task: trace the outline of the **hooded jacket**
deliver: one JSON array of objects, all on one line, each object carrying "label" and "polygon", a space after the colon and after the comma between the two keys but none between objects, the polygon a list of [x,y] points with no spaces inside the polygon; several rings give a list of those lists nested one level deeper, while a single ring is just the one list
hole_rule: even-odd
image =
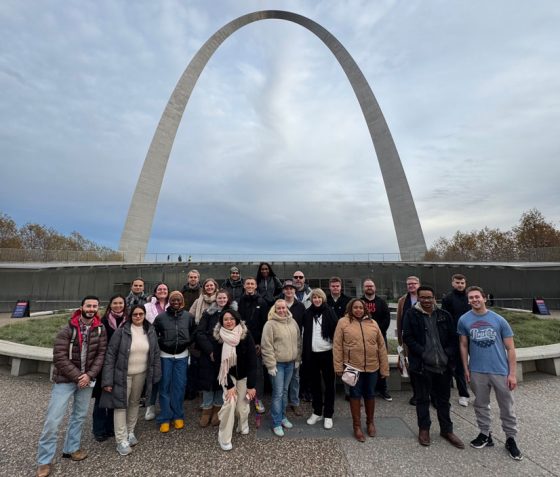
[{"label": "hooded jacket", "polygon": [[425,316],[432,316],[434,317],[439,340],[439,344],[447,357],[446,367],[452,369],[455,364],[457,349],[456,330],[454,326],[452,317],[445,311],[435,307],[431,315],[428,315],[421,307],[420,303],[417,302],[406,314],[403,321],[403,340],[408,348],[409,370],[412,372],[423,373],[428,362],[433,362],[434,352],[437,352],[437,346],[432,343],[426,343],[426,329]]},{"label": "hooded jacket", "polygon": [[[53,351],[53,362],[54,366],[53,381],[58,384],[63,383],[77,383],[81,373],[81,352],[83,341],[83,337],[80,330],[79,319],[81,315],[81,310],[77,309],[73,314],[69,321],[68,326],[64,327],[58,334],[55,339]],[[85,373],[89,376],[91,380],[95,380],[102,368],[107,345],[106,335],[106,331],[99,318],[96,314],[90,327],[85,368]]]},{"label": "hooded jacket", "polygon": [[296,322],[288,310],[288,317],[281,317],[277,315],[273,307],[269,312],[268,316],[268,320],[264,327],[261,342],[261,351],[263,363],[269,371],[273,370],[276,366],[277,362],[285,363],[295,361],[299,363],[301,360],[301,336],[299,328]]}]

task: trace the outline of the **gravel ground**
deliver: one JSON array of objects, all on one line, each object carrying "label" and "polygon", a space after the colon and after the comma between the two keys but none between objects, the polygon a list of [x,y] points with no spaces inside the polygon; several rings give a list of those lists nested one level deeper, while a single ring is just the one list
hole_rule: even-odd
[{"label": "gravel ground", "polygon": [[[518,443],[526,458],[521,462],[515,462],[507,456],[503,446],[505,439],[496,416],[497,404],[492,402],[494,414],[493,432],[496,443],[495,448],[457,450],[440,438],[436,418],[433,414],[432,446],[423,449],[416,441],[416,420],[414,408],[408,405],[409,392],[394,393],[393,403],[378,400],[376,411],[378,437],[361,444],[352,439],[349,411],[342,395],[337,397],[333,432],[307,426],[304,421],[311,411],[309,403],[304,404],[305,417],[292,418],[295,425],[291,438],[273,438],[265,421],[258,432],[254,432],[254,418],[250,421],[252,432],[247,436],[234,435],[232,452],[223,452],[217,445],[217,429],[199,429],[197,425],[198,412],[192,400],[186,403],[186,429],[161,435],[153,422],[138,421],[137,435],[140,441],[131,456],[123,457],[116,454],[114,440],[99,443],[93,440],[91,433],[91,417],[86,421],[82,442],[89,455],[85,461],[76,463],[60,458],[63,437],[62,432],[52,475],[59,476],[155,475],[168,476],[242,475],[247,476],[290,475],[294,476],[397,475],[401,476],[438,475],[470,476],[474,475],[517,476],[522,475],[541,476],[560,475],[560,460],[557,449],[560,418],[560,378],[543,375],[530,375],[515,394],[520,431]],[[0,476],[33,476],[35,471],[36,448],[50,394],[51,385],[45,375],[9,376],[5,369],[0,369]],[[459,408],[453,391],[452,414],[456,432],[466,443],[477,435],[473,408]]]}]

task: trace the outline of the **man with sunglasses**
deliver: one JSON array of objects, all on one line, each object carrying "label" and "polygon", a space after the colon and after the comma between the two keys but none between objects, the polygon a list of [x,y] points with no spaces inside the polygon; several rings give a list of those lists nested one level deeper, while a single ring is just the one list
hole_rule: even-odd
[{"label": "man with sunglasses", "polygon": [[303,272],[298,270],[293,275],[293,285],[296,291],[296,299],[304,305],[307,310],[311,304],[311,297],[310,299],[311,292],[311,288],[307,284]]}]

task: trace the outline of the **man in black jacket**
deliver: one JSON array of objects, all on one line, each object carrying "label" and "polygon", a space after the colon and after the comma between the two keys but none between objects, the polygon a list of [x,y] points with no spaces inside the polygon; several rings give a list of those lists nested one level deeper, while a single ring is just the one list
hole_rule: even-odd
[{"label": "man in black jacket", "polygon": [[346,307],[350,300],[350,298],[342,292],[342,279],[336,276],[329,279],[329,290],[330,292],[327,296],[327,303],[329,307],[331,307],[339,319],[343,317],[346,311]]},{"label": "man in black jacket", "polygon": [[[387,332],[390,325],[390,311],[387,302],[380,297],[376,295],[376,286],[373,280],[368,278],[363,283],[363,287],[364,295],[360,298],[365,303],[367,311],[370,315],[377,323],[380,329],[384,339],[386,347],[388,350],[387,337]],[[376,393],[387,401],[392,401],[392,397],[387,390],[387,380],[380,376],[377,381],[376,388]]]},{"label": "man in black jacket", "polygon": [[264,391],[264,377],[260,345],[263,327],[267,320],[268,306],[266,302],[257,292],[257,280],[253,277],[247,277],[244,282],[244,293],[239,300],[238,305],[238,311],[251,334],[255,343],[255,348],[257,356],[257,369],[256,384],[257,396],[255,399],[255,406],[258,413],[265,413],[265,408],[261,401]]},{"label": "man in black jacket", "polygon": [[435,294],[433,288],[422,286],[417,289],[418,301],[405,315],[403,325],[403,339],[409,350],[409,372],[415,374],[416,407],[419,430],[418,440],[421,445],[430,446],[430,394],[435,400],[441,436],[457,448],[464,449],[464,444],[453,432],[453,426],[450,416],[450,391],[452,370],[457,356],[456,339],[456,330],[451,317],[446,311],[438,309],[435,302]]},{"label": "man in black jacket", "polygon": [[[447,311],[452,317],[456,329],[460,317],[464,314],[471,310],[468,300],[466,290],[466,277],[461,274],[454,274],[452,277],[452,290],[442,298],[442,309]],[[465,371],[461,360],[457,359],[456,365],[454,369],[454,376],[456,381],[459,398],[459,404],[467,408],[469,401],[469,393],[465,377]],[[459,335],[457,335],[457,348],[459,345]]]}]

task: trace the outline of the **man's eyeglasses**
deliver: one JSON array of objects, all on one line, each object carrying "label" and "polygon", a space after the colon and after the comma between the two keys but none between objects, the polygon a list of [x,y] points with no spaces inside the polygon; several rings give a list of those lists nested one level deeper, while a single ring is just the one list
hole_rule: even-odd
[{"label": "man's eyeglasses", "polygon": [[304,276],[303,275],[299,276],[294,275],[293,278],[294,279],[304,279]]}]

